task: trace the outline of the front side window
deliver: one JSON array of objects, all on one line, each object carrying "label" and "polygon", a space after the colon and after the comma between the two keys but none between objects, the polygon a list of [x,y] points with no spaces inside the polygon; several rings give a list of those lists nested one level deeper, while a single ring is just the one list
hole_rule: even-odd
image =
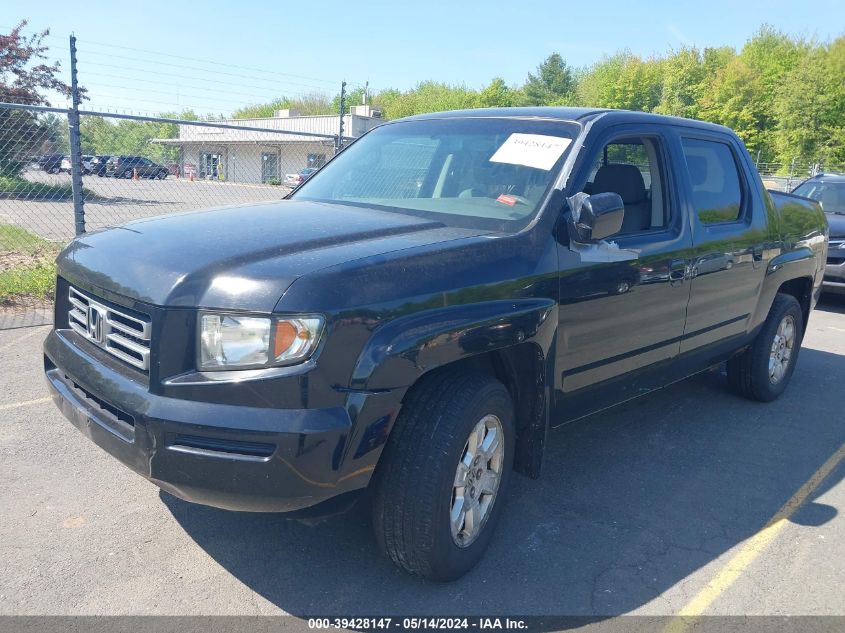
[{"label": "front side window", "polygon": [[825,182],[812,181],[804,183],[795,189],[792,193],[818,201],[825,212],[845,215],[845,182]]},{"label": "front side window", "polygon": [[659,140],[654,137],[632,137],[612,141],[604,146],[593,161],[584,191],[589,194],[616,193],[622,198],[625,210],[622,227],[617,235],[634,234],[649,231],[663,230],[668,226],[669,212],[666,179],[661,158],[662,154]]},{"label": "front side window", "polygon": [[534,216],[560,168],[572,140],[581,129],[574,123],[485,117],[423,120],[400,122],[379,127],[357,141],[293,193],[294,198],[369,207],[437,219],[449,225],[509,231],[518,230]]},{"label": "front side window", "polygon": [[693,206],[702,224],[712,224],[737,221],[741,214],[743,199],[742,188],[737,164],[732,150],[726,143],[712,141],[684,138],[682,143],[685,160],[691,186]]}]

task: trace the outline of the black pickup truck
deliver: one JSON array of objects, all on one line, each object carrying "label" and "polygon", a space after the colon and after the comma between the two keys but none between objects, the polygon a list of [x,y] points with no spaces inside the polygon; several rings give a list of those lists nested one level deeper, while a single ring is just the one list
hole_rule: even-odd
[{"label": "black pickup truck", "polygon": [[44,345],[45,374],[57,406],[84,434],[129,467],[181,499],[233,510],[322,514],[339,510],[368,492],[378,543],[394,562],[409,572],[434,579],[456,579],[479,560],[491,537],[513,471],[537,478],[550,427],[602,410],[725,362],[729,384],[737,393],[763,402],[775,399],[789,382],[824,273],[828,227],[817,201],[766,192],[741,141],[723,126],[640,113],[568,108],[478,109],[427,115],[387,123],[360,137],[282,202],[148,218],[77,238],[59,255],[55,325]]}]

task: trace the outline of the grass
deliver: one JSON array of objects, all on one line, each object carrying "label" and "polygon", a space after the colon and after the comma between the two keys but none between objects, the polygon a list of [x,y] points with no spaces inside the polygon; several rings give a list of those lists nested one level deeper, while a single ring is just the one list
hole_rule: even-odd
[{"label": "grass", "polygon": [[0,194],[10,194],[16,197],[24,197],[28,199],[65,200],[72,198],[72,187],[69,185],[55,185],[43,183],[32,182],[18,176],[4,176],[0,175]]},{"label": "grass", "polygon": [[44,239],[17,226],[6,224],[0,224],[0,306],[26,305],[35,301],[52,299],[54,294],[56,270],[54,260],[62,245]]}]

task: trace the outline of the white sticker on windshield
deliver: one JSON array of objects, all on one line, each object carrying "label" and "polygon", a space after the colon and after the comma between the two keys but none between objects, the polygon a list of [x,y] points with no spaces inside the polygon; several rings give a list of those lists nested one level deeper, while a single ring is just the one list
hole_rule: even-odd
[{"label": "white sticker on windshield", "polygon": [[498,149],[490,159],[491,162],[503,163],[526,166],[547,171],[552,168],[571,142],[571,139],[554,136],[534,134],[513,133]]}]

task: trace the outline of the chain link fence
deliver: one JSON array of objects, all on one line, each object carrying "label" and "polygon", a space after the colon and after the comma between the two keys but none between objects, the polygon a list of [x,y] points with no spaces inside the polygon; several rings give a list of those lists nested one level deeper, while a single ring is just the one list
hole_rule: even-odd
[{"label": "chain link fence", "polygon": [[[0,329],[51,323],[56,254],[76,235],[146,217],[216,207],[276,201],[322,166],[349,137],[339,137],[339,116],[277,116],[272,118],[219,121],[192,121],[80,111],[78,125],[74,125],[74,110],[0,104]],[[759,163],[758,168],[767,188],[789,191],[807,178],[823,171],[845,171],[845,166],[830,166],[798,157],[789,164]],[[343,127],[356,136],[380,121],[346,114]],[[78,160],[72,160],[72,146],[78,147]]]},{"label": "chain link fence", "polygon": [[[219,121],[188,121],[80,111],[78,130],[79,161],[71,160],[73,128],[68,119],[72,111],[1,104],[0,111],[0,329],[51,323],[56,254],[76,235],[146,217],[193,210],[280,200],[333,156],[338,145],[338,116],[275,117],[271,119]],[[78,171],[79,184],[74,191],[73,181]]]},{"label": "chain link fence", "polygon": [[766,187],[770,189],[789,192],[805,180],[821,173],[845,173],[845,165],[827,164],[809,159],[797,157],[789,163],[757,163],[757,168]]}]

